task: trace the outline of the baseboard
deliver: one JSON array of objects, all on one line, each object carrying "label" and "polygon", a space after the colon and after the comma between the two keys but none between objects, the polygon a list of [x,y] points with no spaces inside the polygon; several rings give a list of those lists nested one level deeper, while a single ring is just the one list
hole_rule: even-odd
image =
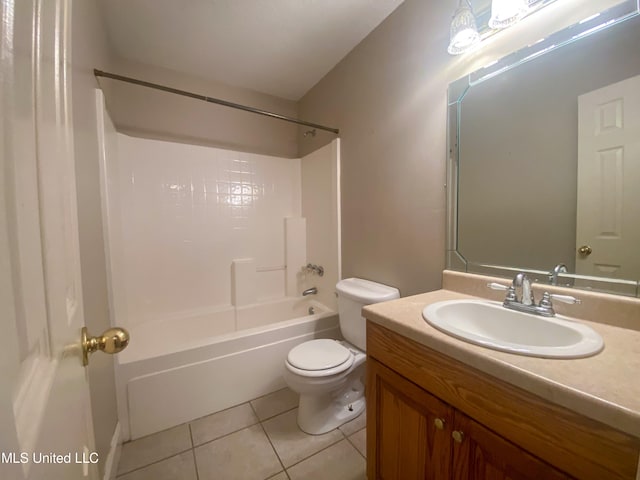
[{"label": "baseboard", "polygon": [[118,464],[120,459],[121,451],[122,447],[121,430],[120,422],[118,422],[111,440],[110,449],[106,459],[103,480],[114,480],[116,476]]}]

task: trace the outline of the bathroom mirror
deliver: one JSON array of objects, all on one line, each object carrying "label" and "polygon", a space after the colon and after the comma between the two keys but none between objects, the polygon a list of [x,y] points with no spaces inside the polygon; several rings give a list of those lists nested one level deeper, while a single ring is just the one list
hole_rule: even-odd
[{"label": "bathroom mirror", "polygon": [[[515,271],[528,271],[536,280],[635,296],[639,295],[640,258],[635,248],[640,245],[640,76],[640,19],[636,0],[623,2],[599,15],[586,19],[456,81],[449,86],[448,236],[447,241],[447,267],[456,270],[512,277]],[[565,264],[568,272],[553,276],[552,271],[557,264]]]}]

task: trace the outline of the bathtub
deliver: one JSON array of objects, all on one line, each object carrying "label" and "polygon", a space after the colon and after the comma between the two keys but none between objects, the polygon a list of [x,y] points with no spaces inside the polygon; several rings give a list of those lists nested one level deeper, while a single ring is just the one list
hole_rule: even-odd
[{"label": "bathtub", "polygon": [[[219,309],[213,312],[144,323],[130,328],[131,344],[117,356],[116,373],[117,402],[123,440],[133,440],[239,404],[285,387],[282,371],[287,353],[295,345],[314,338],[340,338],[337,314],[315,300],[288,297],[280,300],[238,308],[231,307]],[[313,314],[309,314],[309,307],[313,307]]]}]

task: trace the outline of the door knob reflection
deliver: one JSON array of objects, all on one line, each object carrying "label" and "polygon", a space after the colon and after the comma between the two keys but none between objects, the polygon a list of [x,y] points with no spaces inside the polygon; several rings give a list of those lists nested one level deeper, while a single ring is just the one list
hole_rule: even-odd
[{"label": "door knob reflection", "polygon": [[587,245],[584,245],[578,248],[578,252],[581,256],[585,257],[590,255],[592,253],[592,249],[591,247]]}]

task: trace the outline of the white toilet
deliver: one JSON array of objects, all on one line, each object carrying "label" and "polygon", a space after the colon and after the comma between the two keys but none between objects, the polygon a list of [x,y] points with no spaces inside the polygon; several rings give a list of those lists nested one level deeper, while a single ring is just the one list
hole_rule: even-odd
[{"label": "white toilet", "polygon": [[364,388],[366,336],[366,321],[361,315],[361,308],[366,305],[400,298],[398,289],[363,279],[351,278],[337,282],[338,308],[340,329],[345,340],[319,339],[307,341],[291,349],[285,363],[284,378],[289,387],[300,395],[298,415],[298,425],[305,432],[311,434],[322,434],[334,429],[359,415],[365,408]]}]

